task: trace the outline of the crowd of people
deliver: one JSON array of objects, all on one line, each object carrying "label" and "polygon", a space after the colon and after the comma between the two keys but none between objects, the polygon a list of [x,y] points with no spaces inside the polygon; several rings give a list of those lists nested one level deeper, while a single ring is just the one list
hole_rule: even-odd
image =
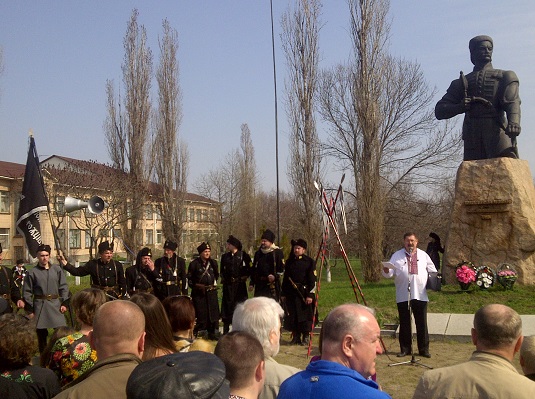
[{"label": "crowd of people", "polygon": [[[338,397],[390,398],[376,381],[376,357],[383,352],[379,325],[371,308],[357,304],[346,304],[335,307],[322,322],[319,346],[320,355],[313,357],[304,371],[274,360],[280,349],[282,326],[293,333],[290,344],[308,344],[312,327],[316,282],[314,261],[306,255],[307,243],[304,239],[292,240],[292,252],[285,262],[270,230],[262,234],[262,245],[252,259],[243,251],[241,241],[229,235],[226,252],[219,263],[211,257],[210,244],[200,243],[197,257],[185,268],[185,261],[176,254],[176,243],[166,240],[164,256],[153,262],[151,249],[145,247],[139,251],[135,264],[124,271],[121,264],[112,260],[113,248],[107,241],[99,245],[99,258],[75,269],[59,254],[60,266],[50,264],[50,246],[39,246],[37,265],[28,271],[17,265],[19,280],[11,270],[0,265],[0,276],[9,277],[0,287],[10,293],[0,297],[11,305],[25,310],[24,314],[6,311],[0,318],[0,398],[86,398],[101,397],[138,399],[195,398],[271,399],[280,398],[332,398],[334,386]],[[466,363],[424,372],[414,394],[414,398],[480,397],[535,397],[535,337],[523,337],[521,318],[514,310],[504,305],[485,305],[475,313],[472,337],[476,350]],[[399,357],[412,353],[411,331],[406,331],[412,313],[416,319],[418,353],[430,357],[426,318],[425,273],[436,270],[430,256],[417,249],[418,240],[414,232],[404,235],[404,248],[394,254],[383,270],[385,277],[395,277],[396,295],[401,323]],[[91,286],[70,297],[63,268],[75,275],[91,275]],[[518,373],[511,362],[518,351],[525,376]],[[70,308],[70,319],[76,323],[76,329],[66,326],[66,303]],[[218,279],[223,287],[221,312],[218,305]],[[35,365],[35,353],[40,353],[40,366]],[[223,322],[223,335],[218,334],[220,318]],[[249,298],[247,280],[254,297]],[[469,373],[477,378],[460,378]]]}]

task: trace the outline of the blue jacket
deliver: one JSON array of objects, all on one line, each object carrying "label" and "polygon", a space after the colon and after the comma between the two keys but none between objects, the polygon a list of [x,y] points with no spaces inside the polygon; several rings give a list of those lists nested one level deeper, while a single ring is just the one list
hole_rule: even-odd
[{"label": "blue jacket", "polygon": [[336,399],[362,398],[381,399],[391,399],[389,395],[379,390],[377,383],[371,380],[367,380],[357,372],[338,363],[324,360],[319,360],[309,364],[305,370],[298,373],[289,378],[282,383],[277,399],[289,399],[304,398],[324,399],[336,397]]}]

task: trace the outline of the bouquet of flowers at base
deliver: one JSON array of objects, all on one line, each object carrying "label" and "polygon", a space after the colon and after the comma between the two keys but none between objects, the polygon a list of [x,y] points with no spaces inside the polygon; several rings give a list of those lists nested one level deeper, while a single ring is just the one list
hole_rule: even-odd
[{"label": "bouquet of flowers at base", "polygon": [[465,261],[461,261],[456,267],[456,277],[459,282],[464,284],[468,284],[476,281],[476,274],[473,262]]},{"label": "bouquet of flowers at base", "polygon": [[497,274],[497,278],[500,283],[506,289],[512,289],[514,283],[517,279],[517,273],[513,266],[505,263],[499,266]]},{"label": "bouquet of flowers at base", "polygon": [[485,289],[489,288],[494,285],[495,279],[495,273],[493,269],[487,266],[482,265],[476,268],[475,273],[476,271],[476,283],[481,289]]}]

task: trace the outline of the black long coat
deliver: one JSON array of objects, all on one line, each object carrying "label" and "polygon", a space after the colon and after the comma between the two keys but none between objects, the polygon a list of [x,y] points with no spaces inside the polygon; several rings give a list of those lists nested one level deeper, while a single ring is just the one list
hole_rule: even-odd
[{"label": "black long coat", "polygon": [[284,322],[285,328],[291,331],[310,332],[312,328],[312,324],[314,307],[314,303],[307,305],[304,300],[307,298],[315,299],[316,275],[315,261],[307,255],[303,255],[299,257],[291,256],[286,263],[284,276],[282,284],[282,296],[285,297],[286,312],[287,312]]},{"label": "black long coat", "polygon": [[227,252],[222,255],[220,264],[221,268],[221,282],[223,286],[223,292],[221,310],[221,316],[224,322],[231,323],[234,310],[237,304],[248,299],[248,294],[246,281],[251,272],[251,258],[246,252],[240,251],[235,252],[237,253]]},{"label": "black long coat", "polygon": [[[264,253],[261,249],[257,250],[254,257],[251,279],[251,285],[254,285],[254,297],[263,296],[270,297],[279,302],[280,296],[280,276],[284,271],[284,258],[282,250],[278,247],[267,253]],[[269,284],[268,277],[270,274],[275,276],[274,284]]]},{"label": "black long coat", "polygon": [[197,325],[202,328],[219,321],[219,308],[217,292],[215,283],[219,277],[218,265],[216,261],[210,258],[207,263],[204,263],[201,258],[196,258],[189,264],[187,276],[192,290],[191,295],[195,310],[197,321]]}]

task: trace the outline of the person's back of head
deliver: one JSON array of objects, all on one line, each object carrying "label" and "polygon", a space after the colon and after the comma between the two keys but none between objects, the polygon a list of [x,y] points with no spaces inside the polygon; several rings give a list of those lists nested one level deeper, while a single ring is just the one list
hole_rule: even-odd
[{"label": "person's back of head", "polygon": [[280,332],[281,324],[280,320],[284,316],[284,312],[281,306],[274,299],[265,297],[256,297],[248,299],[244,302],[237,305],[233,315],[232,326],[234,331],[246,331],[255,337],[262,344],[264,351],[265,357],[273,357],[278,353],[279,347]]},{"label": "person's back of head", "polygon": [[232,331],[219,339],[214,352],[225,364],[226,373],[226,377],[229,381],[231,394],[243,397],[258,397],[263,388],[265,374],[264,365],[264,354],[262,346],[256,337],[244,331]]},{"label": "person's back of head", "polygon": [[108,301],[103,290],[95,288],[88,288],[75,293],[71,300],[71,304],[78,321],[88,326],[92,326],[94,316],[98,308]]},{"label": "person's back of head", "polygon": [[520,363],[523,371],[525,375],[530,375],[535,374],[535,336],[526,336],[523,340],[520,350]]},{"label": "person's back of head", "polygon": [[7,314],[0,317],[0,370],[11,370],[29,365],[32,357],[36,353],[38,348],[37,337],[35,329],[35,324],[24,317],[14,314]]},{"label": "person's back of head", "polygon": [[159,299],[153,295],[148,293],[140,292],[132,296],[130,301],[139,306],[143,313],[145,318],[145,329],[146,333],[145,340],[145,350],[143,354],[143,360],[147,360],[160,355],[175,352],[175,345],[173,339],[172,329],[169,320]]},{"label": "person's back of head", "polygon": [[187,296],[171,296],[164,299],[162,303],[170,322],[173,333],[174,332],[193,330],[195,319],[195,310],[191,298]]},{"label": "person's back of head", "polygon": [[508,352],[515,350],[511,353],[511,357],[519,350],[522,332],[522,320],[516,311],[504,305],[498,304],[490,304],[482,307],[475,313],[474,320],[474,327],[472,331],[473,342],[478,350],[489,351],[500,351],[504,350]]},{"label": "person's back of head", "polygon": [[121,300],[116,300],[103,304],[96,312],[93,321],[93,331],[89,334],[91,342],[97,352],[99,360],[103,360],[113,355],[131,353],[141,358],[144,348],[145,326],[145,320],[144,315],[140,308],[133,302]]},{"label": "person's back of head", "polygon": [[172,399],[177,398],[190,399],[228,399],[230,394],[228,382],[225,378],[225,367],[223,363],[216,355],[204,352],[197,351],[196,352],[176,353],[161,356],[144,362],[137,366],[129,377],[126,389],[127,399]]}]

